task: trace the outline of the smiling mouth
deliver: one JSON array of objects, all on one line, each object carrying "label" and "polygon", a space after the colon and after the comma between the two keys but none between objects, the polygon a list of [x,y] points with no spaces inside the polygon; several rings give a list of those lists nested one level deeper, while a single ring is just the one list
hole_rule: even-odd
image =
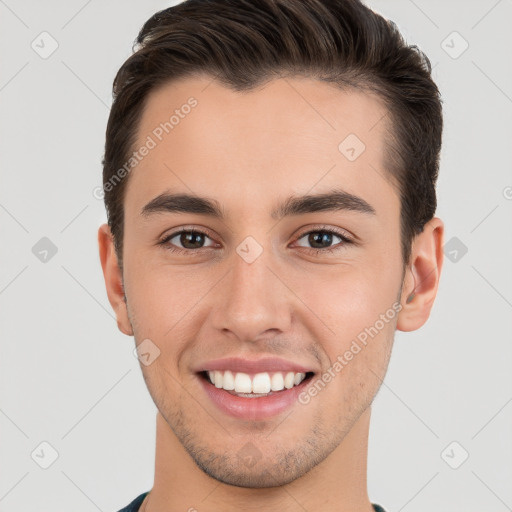
[{"label": "smiling mouth", "polygon": [[314,372],[299,373],[293,372],[263,372],[255,374],[248,374],[243,372],[219,371],[205,371],[198,372],[198,375],[210,385],[223,390],[232,395],[244,398],[254,398],[265,397],[285,392],[300,385],[305,384],[314,377]]}]

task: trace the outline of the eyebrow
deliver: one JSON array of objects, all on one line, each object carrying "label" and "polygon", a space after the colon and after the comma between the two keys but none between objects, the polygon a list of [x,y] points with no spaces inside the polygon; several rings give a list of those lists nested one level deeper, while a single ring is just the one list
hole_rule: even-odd
[{"label": "eyebrow", "polygon": [[[340,211],[353,211],[365,214],[376,215],[376,211],[370,204],[360,197],[339,189],[336,189],[325,193],[312,195],[296,196],[291,196],[271,212],[271,217],[276,220],[291,216],[317,212]],[[222,207],[216,200],[191,194],[164,192],[147,203],[141,210],[141,216],[148,217],[157,213],[188,213],[204,215],[221,220],[225,219]]]}]

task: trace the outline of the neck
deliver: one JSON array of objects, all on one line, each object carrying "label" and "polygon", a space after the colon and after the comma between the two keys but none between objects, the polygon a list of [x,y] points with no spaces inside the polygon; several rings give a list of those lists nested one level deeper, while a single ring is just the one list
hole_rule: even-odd
[{"label": "neck", "polygon": [[282,512],[302,512],[306,510],[321,510],[327,512],[374,512],[367,493],[367,455],[369,423],[371,411],[370,406],[354,424],[341,443],[332,451],[330,455],[301,477],[284,486],[261,488],[250,488],[228,485],[216,480],[201,470],[186,451],[160,413],[157,413],[155,475],[153,488],[140,508],[141,512],[178,512],[199,510],[203,512],[233,512],[243,510],[250,512],[269,512],[278,509]]}]

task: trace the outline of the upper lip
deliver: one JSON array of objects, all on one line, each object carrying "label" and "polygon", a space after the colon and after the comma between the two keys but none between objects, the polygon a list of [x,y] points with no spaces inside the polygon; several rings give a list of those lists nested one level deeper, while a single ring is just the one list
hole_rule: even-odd
[{"label": "upper lip", "polygon": [[300,373],[315,372],[312,369],[297,363],[274,357],[266,357],[258,359],[245,359],[237,357],[229,357],[209,361],[202,364],[196,368],[196,372],[217,370],[221,371],[228,370],[235,372],[251,373],[274,372],[289,372]]}]

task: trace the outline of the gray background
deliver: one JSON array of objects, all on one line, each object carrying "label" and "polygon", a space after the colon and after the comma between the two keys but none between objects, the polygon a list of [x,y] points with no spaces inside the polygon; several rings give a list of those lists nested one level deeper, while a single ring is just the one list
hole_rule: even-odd
[{"label": "gray background", "polygon": [[[0,0],[0,157],[1,171],[0,328],[1,336],[0,383],[0,512],[115,511],[152,486],[155,437],[155,409],[133,353],[134,339],[119,333],[104,287],[97,246],[97,227],[106,220],[103,203],[92,194],[101,183],[101,159],[114,74],[131,52],[131,45],[144,20],[172,2],[100,0],[46,1]],[[389,511],[498,512],[512,510],[512,384],[511,380],[512,236],[511,224],[512,198],[511,148],[512,134],[512,1],[370,0],[368,5],[396,22],[409,42],[418,44],[430,58],[444,99],[445,129],[438,193],[438,214],[445,222],[447,248],[439,294],[428,323],[417,332],[397,333],[389,370],[373,407],[369,447],[368,482],[370,497]],[[59,44],[55,52],[43,59],[39,53],[51,50],[52,38],[39,35],[45,30]],[[59,457],[45,470],[41,466],[51,462],[54,449]]]}]

